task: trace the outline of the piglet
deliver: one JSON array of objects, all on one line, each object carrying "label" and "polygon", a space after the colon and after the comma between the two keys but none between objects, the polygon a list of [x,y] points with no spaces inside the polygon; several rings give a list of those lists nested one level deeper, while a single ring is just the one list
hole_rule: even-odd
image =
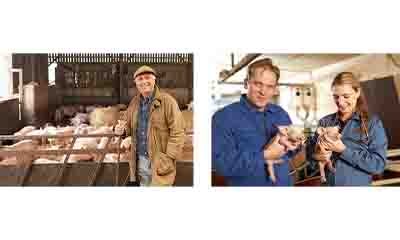
[{"label": "piglet", "polygon": [[[283,146],[284,146],[285,150],[285,151],[292,150],[292,151],[296,149],[299,145],[301,146],[305,141],[305,137],[303,129],[292,125],[288,126],[276,126],[278,127],[278,131],[277,135],[279,135],[279,138],[278,143]],[[277,180],[274,171],[274,164],[278,164],[283,162],[282,158],[275,160],[268,160],[267,163],[267,167],[268,173],[272,182],[276,183]]]},{"label": "piglet", "polygon": [[[338,140],[341,136],[339,132],[339,128],[338,126],[334,126],[332,127],[321,127],[317,128],[317,132],[319,136],[317,140],[317,144],[316,144],[314,156],[317,156],[323,154],[327,154],[332,155],[332,151],[331,151],[327,149],[323,146],[322,142],[324,139],[328,139],[332,141],[334,141]],[[321,178],[321,182],[323,182],[323,183],[327,181],[325,171],[325,166],[327,166],[330,171],[334,172],[335,170],[333,166],[332,162],[330,159],[326,161],[318,161]]]}]

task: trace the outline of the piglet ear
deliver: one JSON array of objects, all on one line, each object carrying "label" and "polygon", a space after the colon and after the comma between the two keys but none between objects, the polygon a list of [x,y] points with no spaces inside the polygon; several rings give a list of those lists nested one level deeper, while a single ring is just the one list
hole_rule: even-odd
[{"label": "piglet ear", "polygon": [[289,126],[277,126],[279,132],[283,134],[286,134],[288,130]]},{"label": "piglet ear", "polygon": [[324,131],[324,128],[322,127],[318,127],[316,131],[318,134],[318,135],[322,135]]}]

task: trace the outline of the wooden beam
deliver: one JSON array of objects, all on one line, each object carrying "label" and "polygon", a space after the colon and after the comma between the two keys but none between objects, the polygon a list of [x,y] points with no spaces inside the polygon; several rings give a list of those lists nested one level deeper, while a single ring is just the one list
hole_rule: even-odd
[{"label": "wooden beam", "polygon": [[249,64],[255,59],[262,54],[247,54],[247,55],[243,57],[240,61],[229,70],[223,74],[225,75],[219,80],[220,84],[222,82],[224,82],[232,76],[237,72],[241,70],[241,69],[245,67]]}]

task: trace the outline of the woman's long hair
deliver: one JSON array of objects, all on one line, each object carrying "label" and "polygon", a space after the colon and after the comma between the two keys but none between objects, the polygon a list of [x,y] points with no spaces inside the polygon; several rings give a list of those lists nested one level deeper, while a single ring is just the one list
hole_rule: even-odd
[{"label": "woman's long hair", "polygon": [[361,123],[361,129],[364,134],[368,139],[368,125],[369,117],[368,110],[366,102],[365,97],[361,88],[361,84],[357,77],[351,72],[342,72],[337,75],[336,76],[333,81],[331,87],[338,85],[342,85],[347,84],[351,85],[353,89],[357,92],[360,92],[360,96],[357,100],[356,107],[355,111],[360,115]]}]

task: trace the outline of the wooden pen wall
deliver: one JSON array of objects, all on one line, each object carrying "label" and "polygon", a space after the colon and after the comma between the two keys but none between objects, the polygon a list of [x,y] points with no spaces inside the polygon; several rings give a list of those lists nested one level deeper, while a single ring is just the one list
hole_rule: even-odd
[{"label": "wooden pen wall", "polygon": [[[23,71],[23,84],[27,84],[34,81],[41,85],[48,85],[48,54],[29,54],[19,53],[17,54],[12,54],[12,64],[13,68],[21,68]],[[13,76],[13,80],[14,92],[17,93],[18,89],[19,81],[18,74],[14,72]]]},{"label": "wooden pen wall", "polygon": [[[48,87],[49,82],[48,79],[48,54],[17,53],[19,54],[12,54],[12,68],[22,69],[23,81],[24,86],[23,89],[24,92],[22,102],[22,116],[21,125],[31,125],[40,126],[49,120],[49,110]],[[13,73],[13,93],[19,93],[19,78],[17,73]],[[17,103],[11,111],[15,114],[19,114],[19,108]]]},{"label": "wooden pen wall", "polygon": [[193,99],[193,54],[128,54],[100,54],[49,54],[49,63],[56,62],[56,94],[51,94],[55,99],[56,105],[81,104],[96,104],[109,105],[119,103],[123,103],[128,104],[130,100],[137,92],[136,88],[133,81],[133,74],[141,65],[148,65],[154,68],[159,74],[157,84],[164,90],[168,92],[176,98],[180,106],[183,108]]},{"label": "wooden pen wall", "polygon": [[389,76],[388,77],[380,78],[362,82],[362,88],[364,92],[367,102],[369,112],[373,114],[377,114],[382,121],[385,128],[389,143],[388,149],[393,149],[400,148],[400,76]]}]

